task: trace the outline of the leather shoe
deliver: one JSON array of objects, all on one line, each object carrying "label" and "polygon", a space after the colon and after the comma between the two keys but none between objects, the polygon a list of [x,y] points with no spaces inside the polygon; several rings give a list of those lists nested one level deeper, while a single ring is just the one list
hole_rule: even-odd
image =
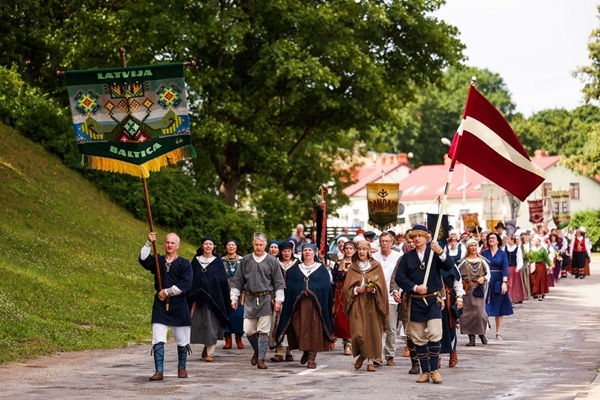
[{"label": "leather shoe", "polygon": [[260,358],[257,363],[257,368],[260,369],[268,369],[268,368],[265,363],[264,360],[260,360]]},{"label": "leather shoe", "polygon": [[363,357],[362,355],[358,357],[354,365],[355,369],[357,369],[357,370],[361,368],[365,359],[365,357]]},{"label": "leather shoe", "polygon": [[487,337],[484,335],[479,335],[481,341],[483,345],[487,345],[488,343]]},{"label": "leather shoe", "polygon": [[392,357],[390,357],[386,359],[386,365],[389,366],[393,366],[395,365],[394,358]]},{"label": "leather shoe", "polygon": [[430,373],[432,382],[438,384],[443,382],[441,375],[438,370],[436,370]]},{"label": "leather shoe", "polygon": [[214,360],[214,356],[210,354],[206,356],[205,359],[206,362],[213,362]]},{"label": "leather shoe", "polygon": [[373,361],[373,365],[377,366],[381,366],[382,364],[382,359],[380,358],[375,358]]},{"label": "leather shoe", "polygon": [[287,362],[290,361],[294,361],[293,356],[291,354],[287,354],[285,358],[286,363]]},{"label": "leather shoe", "polygon": [[370,372],[375,372],[376,370],[374,366],[375,365],[369,364],[367,366],[367,371]]},{"label": "leather shoe", "polygon": [[283,362],[284,360],[283,356],[281,355],[276,355],[272,357],[271,356],[270,361],[275,362]]},{"label": "leather shoe", "polygon": [[163,372],[155,372],[154,375],[149,378],[150,381],[159,381],[163,380]]},{"label": "leather shoe", "polygon": [[410,351],[408,347],[406,345],[403,355],[403,357],[409,357],[410,355]]},{"label": "leather shoe", "polygon": [[305,350],[301,358],[300,362],[302,365],[306,364],[308,360],[309,355],[310,354],[306,351]]},{"label": "leather shoe", "polygon": [[257,365],[258,361],[258,353],[256,352],[255,351],[251,359],[251,363],[253,366]]},{"label": "leather shoe", "polygon": [[415,381],[418,383],[424,383],[429,382],[430,377],[430,373],[428,372],[424,372],[426,373],[422,373],[420,377]]},{"label": "leather shoe", "polygon": [[178,368],[178,378],[188,378],[188,376],[187,372],[185,368]]},{"label": "leather shoe", "polygon": [[408,373],[411,374],[418,374],[420,373],[420,369],[419,365],[413,365],[409,371]]},{"label": "leather shoe", "polygon": [[453,367],[457,365],[458,361],[458,358],[457,351],[454,351],[450,353],[449,366],[449,367]]},{"label": "leather shoe", "polygon": [[316,369],[317,365],[317,363],[313,361],[309,361],[307,364],[307,368],[310,369]]}]

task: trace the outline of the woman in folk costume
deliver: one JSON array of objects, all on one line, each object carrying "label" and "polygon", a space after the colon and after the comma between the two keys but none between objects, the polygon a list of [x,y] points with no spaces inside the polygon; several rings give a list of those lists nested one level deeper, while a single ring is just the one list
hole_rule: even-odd
[{"label": "woman in folk costume", "polygon": [[524,265],[523,256],[519,242],[519,237],[513,234],[509,234],[506,239],[506,245],[503,249],[507,255],[508,259],[509,272],[508,281],[508,291],[511,301],[515,303],[521,303],[528,298],[524,284],[521,271]]},{"label": "woman in folk costume", "polygon": [[[449,271],[441,271],[442,279],[444,283],[444,308],[442,311],[442,321],[443,333],[441,341],[441,354],[450,354],[449,363],[449,367],[454,367],[458,362],[456,329],[457,327],[460,313],[463,306],[463,299],[464,291],[460,273],[456,267]],[[446,255],[454,260],[455,266],[465,254],[462,244],[459,244],[457,235],[450,234],[446,248]],[[438,368],[441,368],[441,358],[440,356]]]},{"label": "woman in folk costume", "polygon": [[[281,268],[284,280],[284,282],[287,282],[287,273],[290,268],[300,262],[298,259],[294,257],[294,246],[292,242],[288,241],[284,241],[279,244],[279,254],[278,258]],[[290,348],[287,342],[287,338],[284,338],[280,344],[271,343],[271,345],[276,347],[276,352],[274,356],[269,359],[273,362],[293,361],[293,356]],[[273,342],[275,342],[277,326],[279,323],[277,313],[273,317],[274,326],[272,328],[271,332],[273,332]],[[284,303],[289,300],[286,296]]]},{"label": "woman in folk costume", "polygon": [[532,262],[530,279],[532,296],[541,302],[549,291],[547,275],[551,272],[551,261],[545,248],[541,246],[542,238],[536,235],[532,240],[529,257]]},{"label": "woman in folk costume", "polygon": [[387,287],[383,270],[380,263],[371,258],[371,248],[369,242],[362,240],[357,243],[357,250],[353,257],[353,262],[348,271],[344,286],[345,297],[344,310],[349,319],[349,323],[353,356],[358,356],[354,365],[355,369],[360,369],[367,358],[368,362],[367,371],[374,372],[373,359],[381,357],[382,351],[382,333],[389,309]]},{"label": "woman in folk costume", "polygon": [[187,298],[192,319],[191,342],[203,344],[202,358],[208,362],[213,362],[216,342],[224,338],[224,327],[229,324],[228,316],[231,312],[229,278],[223,267],[223,261],[220,256],[214,256],[215,242],[211,237],[206,237],[201,240],[201,245],[191,263],[193,274],[193,283],[192,288]]},{"label": "woman in folk costume", "polygon": [[328,351],[333,340],[331,328],[331,312],[333,304],[332,285],[332,280],[330,272],[325,265],[316,259],[317,247],[313,244],[309,243],[302,246],[302,262],[294,265],[286,272],[285,300],[282,308],[276,336],[276,341],[279,345],[287,334],[288,348],[302,350],[301,364],[307,364],[308,369],[315,369],[317,365],[316,358],[318,352]]},{"label": "woman in folk costume", "polygon": [[552,274],[553,280],[556,284],[560,281],[563,257],[567,249],[566,241],[565,241],[555,233],[551,233],[548,241],[548,245],[555,257],[551,257],[553,262]]},{"label": "woman in folk costume", "polygon": [[477,240],[472,238],[467,240],[466,244],[467,248],[467,255],[459,262],[458,267],[463,283],[465,293],[463,296],[463,311],[460,321],[460,330],[461,334],[467,334],[469,338],[468,346],[476,346],[475,335],[479,336],[483,344],[487,344],[486,332],[488,323],[488,316],[485,310],[485,284],[491,277],[489,265],[488,261],[479,254],[478,250],[479,246]]},{"label": "woman in folk costume", "polygon": [[569,252],[571,256],[571,273],[577,278],[583,279],[586,275],[590,276],[589,265],[591,254],[591,247],[592,249],[591,241],[586,236],[586,228],[582,226],[575,231],[575,236],[571,242]]},{"label": "woman in folk costume", "polygon": [[[228,316],[230,324],[224,328],[224,332],[225,344],[222,349],[232,349],[232,334],[235,334],[235,341],[238,349],[243,349],[244,345],[242,339],[244,333],[243,326],[243,320],[244,308],[240,305],[236,310],[232,310]],[[237,241],[233,239],[226,240],[225,246],[226,254],[222,256],[223,265],[230,282],[231,280],[239,268],[242,256],[238,252],[239,245]]]},{"label": "woman in folk costume", "polygon": [[502,340],[501,331],[504,316],[513,314],[513,310],[510,298],[508,292],[508,281],[509,271],[508,258],[505,252],[499,248],[502,239],[499,234],[492,232],[487,237],[488,249],[480,254],[489,261],[491,277],[486,298],[486,311],[489,316],[495,317],[496,340]]},{"label": "woman in folk costume", "polygon": [[520,244],[521,251],[523,255],[523,260],[522,277],[524,286],[527,293],[527,299],[532,298],[530,277],[531,275],[532,263],[530,251],[531,249],[531,237],[528,233],[517,230],[516,235],[519,235],[521,239]]},{"label": "woman in folk costume", "polygon": [[334,338],[342,338],[343,342],[344,355],[352,355],[352,345],[350,335],[349,321],[347,316],[344,311],[345,293],[344,286],[347,273],[352,263],[352,258],[356,250],[356,246],[354,242],[349,241],[344,243],[343,250],[344,256],[337,261],[332,271],[334,286],[333,328],[333,332]]}]

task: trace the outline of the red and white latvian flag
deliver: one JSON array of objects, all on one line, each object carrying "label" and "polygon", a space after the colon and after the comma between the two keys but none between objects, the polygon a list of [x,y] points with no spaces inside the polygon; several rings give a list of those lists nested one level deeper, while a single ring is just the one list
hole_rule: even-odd
[{"label": "red and white latvian flag", "polygon": [[462,121],[457,133],[454,137],[448,154],[451,158],[464,164],[501,187],[523,201],[545,180],[545,172],[531,161],[521,143],[509,124],[499,111],[481,94],[476,90],[474,86],[470,86]]}]

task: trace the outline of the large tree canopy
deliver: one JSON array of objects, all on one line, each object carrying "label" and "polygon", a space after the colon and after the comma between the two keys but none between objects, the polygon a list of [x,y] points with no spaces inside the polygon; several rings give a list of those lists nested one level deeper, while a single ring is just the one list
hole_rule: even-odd
[{"label": "large tree canopy", "polygon": [[94,2],[64,24],[54,37],[54,44],[63,46],[65,67],[72,69],[103,67],[117,64],[116,48],[126,47],[130,65],[173,60],[196,60],[199,66],[188,75],[194,140],[199,156],[193,168],[204,175],[209,168],[218,178],[213,183],[229,204],[250,193],[251,198],[258,183],[268,182],[284,191],[283,181],[291,181],[314,193],[321,184],[332,183],[333,196],[337,195],[343,170],[333,168],[335,162],[345,157],[343,148],[352,149],[386,124],[394,125],[403,123],[398,111],[413,99],[417,87],[440,82],[444,68],[461,62],[463,46],[456,37],[457,30],[431,15],[443,2],[439,0],[371,1],[264,0],[254,1],[176,1],[159,0],[151,2]]}]

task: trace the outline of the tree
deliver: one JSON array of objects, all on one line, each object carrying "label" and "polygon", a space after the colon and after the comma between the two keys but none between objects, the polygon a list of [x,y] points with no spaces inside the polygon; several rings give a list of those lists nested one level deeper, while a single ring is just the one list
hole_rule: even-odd
[{"label": "tree", "polygon": [[[324,159],[340,160],[345,153],[339,149],[344,142],[354,144],[367,141],[371,133],[388,124],[400,123],[398,110],[411,101],[419,86],[439,82],[445,68],[458,63],[462,58],[463,46],[456,37],[457,29],[430,15],[442,4],[437,0],[409,0],[401,2],[357,1],[322,2],[317,0],[191,1],[174,2],[161,0],[152,2],[101,2],[87,8],[65,23],[52,40],[66,55],[64,62],[68,68],[104,67],[119,46],[127,47],[130,65],[160,61],[196,59],[198,66],[188,77],[194,141],[200,157],[194,165],[196,171],[210,169],[218,176],[218,190],[230,206],[247,193],[253,197],[257,183],[270,181],[255,178],[275,176],[275,185],[286,186],[285,180],[291,178],[301,187],[318,186],[332,180],[339,183],[344,170],[329,169],[320,174],[314,169],[331,167],[335,162]],[[322,159],[301,170],[307,163],[303,158],[318,156]],[[151,20],[143,19],[141,15],[153,15]]]},{"label": "tree", "polygon": [[414,103],[410,104],[398,111],[402,116],[403,124],[396,127],[392,135],[381,135],[378,139],[381,148],[388,147],[387,151],[398,152],[412,152],[415,156],[410,162],[417,166],[423,164],[440,164],[449,149],[440,143],[442,138],[452,138],[460,123],[469,86],[474,75],[477,79],[476,86],[509,120],[513,115],[515,107],[511,100],[505,84],[500,76],[485,69],[466,66],[446,69],[443,81],[437,84],[428,85],[421,90]]}]

